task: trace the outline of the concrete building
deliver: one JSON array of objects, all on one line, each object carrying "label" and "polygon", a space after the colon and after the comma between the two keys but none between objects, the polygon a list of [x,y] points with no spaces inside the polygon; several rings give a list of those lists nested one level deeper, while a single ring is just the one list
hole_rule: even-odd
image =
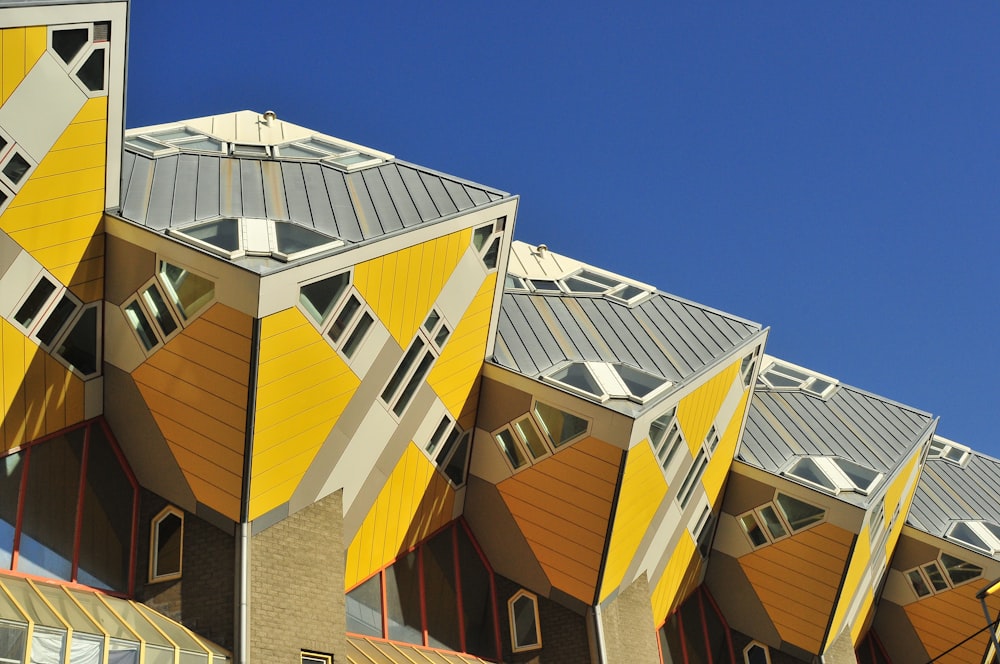
[{"label": "concrete building", "polygon": [[1000,462],[936,435],[934,416],[765,354],[767,328],[514,238],[518,198],[265,113],[243,111],[124,130],[127,2],[0,1],[0,663],[376,662],[713,663],[988,661],[1000,599],[980,592],[1000,575]]}]

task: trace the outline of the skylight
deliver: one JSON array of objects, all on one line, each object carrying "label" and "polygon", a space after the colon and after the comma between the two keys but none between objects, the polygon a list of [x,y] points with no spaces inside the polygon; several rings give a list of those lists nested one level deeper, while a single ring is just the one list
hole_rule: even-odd
[{"label": "skylight", "polygon": [[180,228],[170,228],[168,233],[206,251],[231,260],[245,256],[255,256],[270,257],[286,263],[344,245],[343,241],[302,226],[288,222],[245,218],[220,218]]},{"label": "skylight", "polygon": [[559,279],[531,279],[523,280],[518,277],[519,282],[515,285],[508,283],[508,287],[521,288],[529,288],[534,292],[569,293],[579,295],[604,296],[616,301],[631,305],[637,303],[652,291],[633,284],[626,283],[622,280],[587,269],[581,269],[566,277]]},{"label": "skylight", "polygon": [[157,157],[182,151],[191,151],[224,154],[228,152],[226,143],[212,136],[183,125],[174,127],[126,137],[125,142],[126,146],[146,156]]},{"label": "skylight", "polygon": [[822,398],[827,398],[834,392],[838,384],[836,380],[785,363],[773,362],[765,369],[759,373],[758,380],[768,387],[778,390],[801,390]]},{"label": "skylight", "polygon": [[574,362],[551,372],[542,378],[547,381],[556,384],[570,391],[602,402],[612,398],[621,398],[643,403],[671,385],[670,381],[625,364],[600,362]]},{"label": "skylight", "polygon": [[971,454],[970,448],[940,437],[934,437],[930,445],[927,456],[928,459],[940,459],[958,465],[962,465],[967,461]]},{"label": "skylight", "polygon": [[358,150],[354,148],[314,136],[305,139],[275,146],[274,151],[276,157],[287,159],[314,160],[321,160],[345,170],[352,170],[381,163],[381,158]]},{"label": "skylight", "polygon": [[947,537],[953,540],[991,556],[997,556],[1000,552],[1000,525],[987,521],[970,521],[957,521],[947,533]]},{"label": "skylight", "polygon": [[798,479],[805,483],[832,493],[851,492],[867,495],[882,478],[882,474],[872,469],[839,457],[808,456],[798,458],[782,474]]}]

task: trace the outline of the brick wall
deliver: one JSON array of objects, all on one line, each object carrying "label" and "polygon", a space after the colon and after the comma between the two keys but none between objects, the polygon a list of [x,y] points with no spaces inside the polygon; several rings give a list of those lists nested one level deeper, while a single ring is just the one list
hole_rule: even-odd
[{"label": "brick wall", "polygon": [[627,662],[631,664],[659,664],[659,657],[647,579],[644,575],[602,608],[602,621],[608,663]]},{"label": "brick wall", "polygon": [[250,588],[249,661],[253,664],[298,664],[302,649],[334,655],[337,662],[346,662],[345,640],[344,551],[342,528],[342,495],[339,491],[252,536],[250,550]]},{"label": "brick wall", "polygon": [[232,533],[228,533],[190,513],[185,512],[182,560],[182,577],[176,580],[148,583],[149,568],[150,522],[169,503],[157,495],[144,489],[141,494],[136,569],[136,599],[183,624],[196,633],[232,651],[234,642],[234,607],[236,568],[235,538]]},{"label": "brick wall", "polygon": [[504,662],[522,664],[588,664],[591,660],[585,617],[542,596],[538,596],[541,639],[543,647],[538,650],[519,653],[513,653],[511,649],[510,627],[507,601],[522,587],[507,578],[495,575],[499,619]]},{"label": "brick wall", "polygon": [[[743,652],[754,640],[750,636],[734,630],[730,630],[731,638],[737,662],[743,662]],[[792,655],[773,648],[769,648],[769,652],[771,664],[799,664],[810,661],[813,658],[805,659],[801,659]]]}]

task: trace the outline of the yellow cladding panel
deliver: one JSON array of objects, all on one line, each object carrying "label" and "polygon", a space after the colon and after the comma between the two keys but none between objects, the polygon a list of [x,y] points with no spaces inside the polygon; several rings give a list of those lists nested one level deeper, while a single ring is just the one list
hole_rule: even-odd
[{"label": "yellow cladding panel", "polygon": [[651,601],[654,624],[661,625],[673,608],[678,605],[688,571],[692,562],[698,555],[696,551],[696,544],[686,529],[681,532],[679,540],[672,553],[662,574],[657,582],[651,595]]},{"label": "yellow cladding panel", "polygon": [[743,419],[744,412],[750,396],[750,390],[746,389],[737,408],[721,436],[720,441],[710,460],[702,479],[702,483],[706,491],[709,502],[714,506],[722,490],[734,458],[739,439],[740,429]]},{"label": "yellow cladding panel", "polygon": [[[903,608],[929,656],[934,659],[955,646],[972,633],[971,625],[979,626],[985,623],[980,602],[974,595],[985,584],[980,580],[945,591],[906,605]],[[954,650],[940,661],[951,663],[980,664],[987,647],[988,636],[985,631]],[[1000,597],[988,597],[988,605],[992,616],[1000,610]]]},{"label": "yellow cladding panel", "polygon": [[738,372],[741,360],[738,360],[680,401],[677,411],[677,417],[692,452],[696,453],[706,436],[713,421],[730,389],[732,383]]},{"label": "yellow cladding panel", "polygon": [[249,517],[255,519],[288,500],[360,383],[357,377],[296,307],[262,318],[250,496]]},{"label": "yellow cladding panel", "polygon": [[821,650],[823,636],[840,587],[845,563],[851,552],[852,533],[828,523],[823,523],[740,557],[739,562],[771,620],[784,640],[810,652],[817,653]]},{"label": "yellow cladding panel", "polygon": [[[217,302],[133,372],[132,376],[198,501],[235,521],[239,519],[241,500],[252,318]],[[215,339],[214,345],[205,343],[205,339]]]},{"label": "yellow cladding panel", "polygon": [[24,336],[21,331],[5,320],[0,319],[0,453],[83,421],[84,417],[84,390],[83,381]]},{"label": "yellow cladding panel", "polygon": [[470,247],[471,229],[467,229],[383,256],[355,266],[353,282],[355,286],[401,347],[407,346],[464,253]]},{"label": "yellow cladding panel", "polygon": [[443,349],[441,354],[428,376],[428,382],[454,418],[459,419],[474,390],[485,356],[496,283],[496,272],[488,275]]},{"label": "yellow cladding panel", "polygon": [[455,493],[447,481],[421,451],[411,442],[386,482],[348,549],[345,578],[345,590],[349,590],[395,559],[402,553],[451,521],[454,508]]},{"label": "yellow cladding panel", "polygon": [[859,534],[853,551],[840,595],[831,620],[828,643],[824,644],[825,649],[840,632],[844,624],[851,616],[847,615],[851,602],[856,594],[865,590],[861,585],[871,561],[871,545],[869,525],[866,523]]},{"label": "yellow cladding panel", "polygon": [[629,450],[627,454],[604,572],[600,597],[601,602],[621,584],[628,566],[631,562],[668,488],[661,469],[647,439]]},{"label": "yellow cladding panel", "polygon": [[533,465],[497,485],[500,494],[552,585],[587,604],[593,603],[622,455],[621,450],[595,438],[586,438]]},{"label": "yellow cladding panel", "polygon": [[24,28],[11,28],[0,30],[0,105],[6,102],[9,97],[34,65],[46,48],[47,29],[44,25]]},{"label": "yellow cladding panel", "polygon": [[104,241],[102,224],[104,204],[107,97],[90,99],[31,174],[0,219],[0,227],[86,303],[101,298],[103,290]]}]

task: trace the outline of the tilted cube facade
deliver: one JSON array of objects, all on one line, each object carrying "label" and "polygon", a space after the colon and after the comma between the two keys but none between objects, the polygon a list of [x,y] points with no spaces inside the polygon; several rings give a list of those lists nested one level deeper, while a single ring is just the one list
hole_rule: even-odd
[{"label": "tilted cube facade", "polygon": [[746,662],[988,662],[1000,600],[985,591],[1000,574],[1000,462],[937,435],[934,416],[766,354],[767,328],[552,251],[513,240],[519,198],[263,113],[243,111],[124,131],[127,2],[0,2],[0,662]]}]

